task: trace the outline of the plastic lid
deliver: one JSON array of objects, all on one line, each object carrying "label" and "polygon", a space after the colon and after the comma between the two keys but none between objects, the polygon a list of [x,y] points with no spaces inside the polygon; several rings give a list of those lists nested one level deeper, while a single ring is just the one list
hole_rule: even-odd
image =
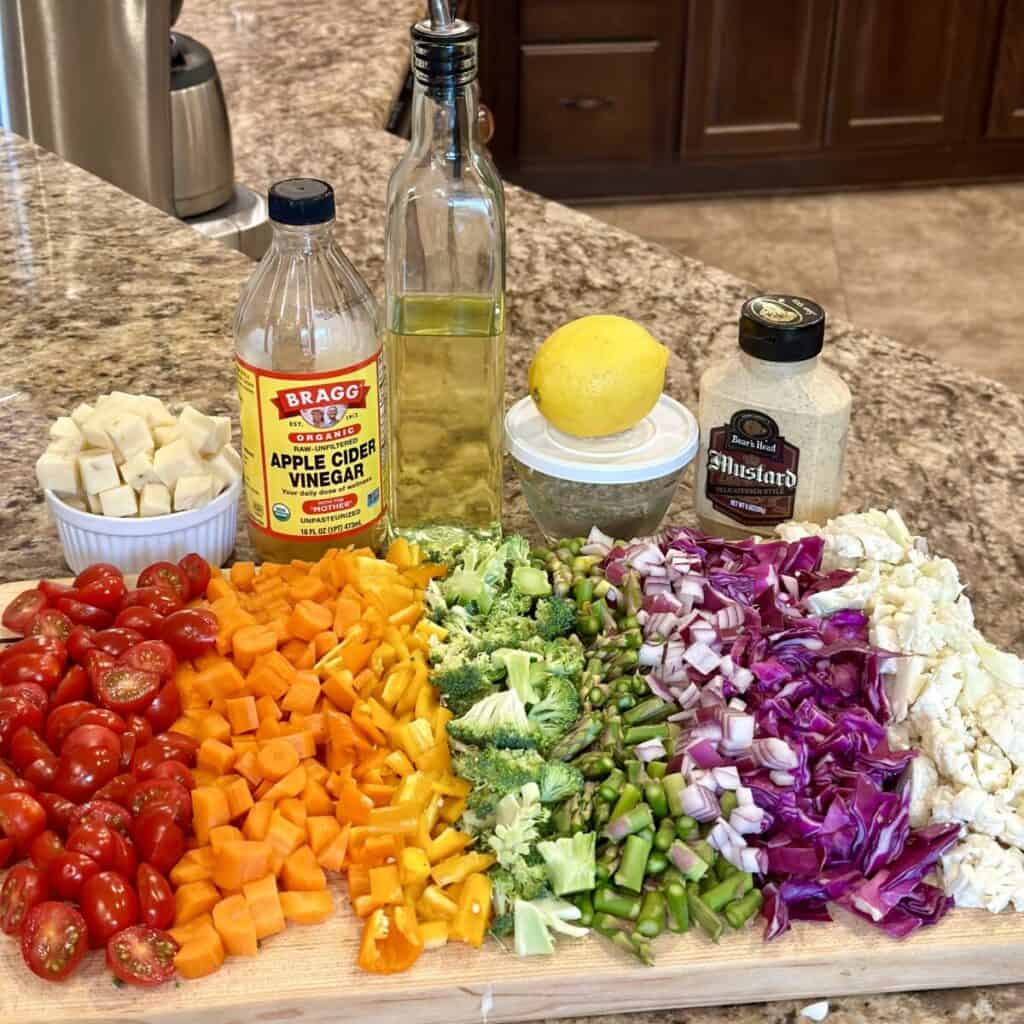
[{"label": "plastic lid", "polygon": [[170,89],[174,91],[184,89],[211,80],[217,76],[216,66],[210,50],[200,42],[191,37],[179,32],[170,32]]},{"label": "plastic lid", "polygon": [[270,219],[277,223],[295,226],[311,225],[333,221],[335,214],[334,190],[330,184],[318,179],[294,178],[280,181],[272,185],[268,194],[268,209]]},{"label": "plastic lid", "polygon": [[699,440],[699,431],[695,416],[681,404],[663,393],[652,410],[637,426],[618,434],[597,438],[580,438],[558,431],[545,420],[531,397],[525,397],[508,410],[505,419],[506,450],[522,464],[553,477],[577,482],[621,484],[642,482],[665,476],[686,466],[695,457]]},{"label": "plastic lid", "polygon": [[809,299],[778,294],[756,296],[743,304],[739,320],[739,345],[743,351],[756,358],[772,362],[798,362],[816,357],[822,350],[824,341],[825,313],[821,306]]}]

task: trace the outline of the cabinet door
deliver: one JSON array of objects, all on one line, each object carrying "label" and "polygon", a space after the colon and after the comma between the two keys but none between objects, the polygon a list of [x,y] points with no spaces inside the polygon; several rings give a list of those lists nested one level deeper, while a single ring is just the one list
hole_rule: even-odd
[{"label": "cabinet door", "polygon": [[987,126],[987,136],[991,138],[1024,138],[1024,0],[1008,0],[998,54]]},{"label": "cabinet door", "polygon": [[755,154],[813,149],[821,145],[834,7],[834,0],[697,0],[690,4],[684,119],[684,153],[695,155]]},{"label": "cabinet door", "polygon": [[840,0],[837,24],[829,142],[838,148],[946,143],[963,138],[973,82],[972,70],[977,60],[980,29],[977,0]]}]

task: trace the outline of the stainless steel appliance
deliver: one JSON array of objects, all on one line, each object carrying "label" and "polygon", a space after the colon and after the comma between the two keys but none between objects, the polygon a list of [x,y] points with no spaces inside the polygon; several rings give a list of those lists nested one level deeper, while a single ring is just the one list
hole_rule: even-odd
[{"label": "stainless steel appliance", "polygon": [[198,229],[252,255],[260,256],[270,235],[263,198],[235,183],[228,109],[211,52],[198,41],[170,30],[181,8],[181,0],[0,0],[0,124],[163,210],[184,219],[199,218]]}]

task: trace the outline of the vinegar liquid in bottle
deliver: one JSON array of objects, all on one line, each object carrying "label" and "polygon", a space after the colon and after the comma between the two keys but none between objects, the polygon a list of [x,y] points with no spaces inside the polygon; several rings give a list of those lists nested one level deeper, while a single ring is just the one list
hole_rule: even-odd
[{"label": "vinegar liquid in bottle", "polygon": [[313,179],[288,179],[271,186],[268,204],[273,230],[272,244],[245,288],[236,313],[234,332],[246,496],[251,540],[259,559],[282,562],[294,559],[315,560],[330,548],[350,545],[380,547],[386,535],[386,403],[384,373],[375,302],[366,285],[332,237],[335,212],[334,191],[328,183]]},{"label": "vinegar liquid in bottle", "polygon": [[455,527],[483,537],[501,536],[504,375],[505,235],[504,195],[500,178],[479,136],[477,96],[477,26],[449,17],[444,0],[434,0],[431,18],[412,27],[413,104],[411,142],[388,183],[386,244],[386,341],[390,404],[391,498],[389,506],[392,532],[428,545],[443,543]]}]

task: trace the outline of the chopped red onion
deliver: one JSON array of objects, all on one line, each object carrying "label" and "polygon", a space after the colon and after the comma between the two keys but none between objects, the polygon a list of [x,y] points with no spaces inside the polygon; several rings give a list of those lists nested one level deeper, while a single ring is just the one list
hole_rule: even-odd
[{"label": "chopped red onion", "polygon": [[745,693],[756,676],[748,668],[740,666],[735,668],[730,681],[734,689],[741,693]]},{"label": "chopped red onion", "polygon": [[762,832],[766,823],[766,815],[763,809],[755,805],[749,806],[737,806],[730,815],[729,823],[734,830],[742,835],[758,834]]},{"label": "chopped red onion", "polygon": [[720,805],[714,793],[708,788],[698,783],[693,783],[684,788],[680,795],[683,812],[697,820],[703,822],[714,820],[720,813]]},{"label": "chopped red onion", "polygon": [[699,723],[690,731],[689,738],[693,740],[707,739],[717,743],[723,738],[723,727],[719,722],[709,721],[710,722]]},{"label": "chopped red onion", "polygon": [[713,767],[712,774],[717,785],[720,789],[727,790],[735,790],[741,784],[739,774],[736,766],[727,766]]},{"label": "chopped red onion", "polygon": [[685,660],[702,674],[708,675],[716,669],[720,662],[720,657],[706,644],[702,642],[697,642],[690,645],[685,651],[683,656]]},{"label": "chopped red onion", "polygon": [[727,763],[725,759],[717,750],[713,741],[707,738],[702,738],[690,743],[686,748],[687,755],[702,769],[716,768]]},{"label": "chopped red onion", "polygon": [[773,737],[753,740],[750,748],[752,757],[757,764],[770,770],[789,771],[798,767],[799,759],[795,751],[783,740]]},{"label": "chopped red onion", "polygon": [[794,785],[796,781],[795,776],[789,772],[776,770],[769,773],[770,780],[776,785],[782,787],[786,787]]},{"label": "chopped red onion", "polygon": [[654,738],[635,745],[633,749],[636,756],[639,760],[646,763],[664,758],[667,753],[661,738]]}]

